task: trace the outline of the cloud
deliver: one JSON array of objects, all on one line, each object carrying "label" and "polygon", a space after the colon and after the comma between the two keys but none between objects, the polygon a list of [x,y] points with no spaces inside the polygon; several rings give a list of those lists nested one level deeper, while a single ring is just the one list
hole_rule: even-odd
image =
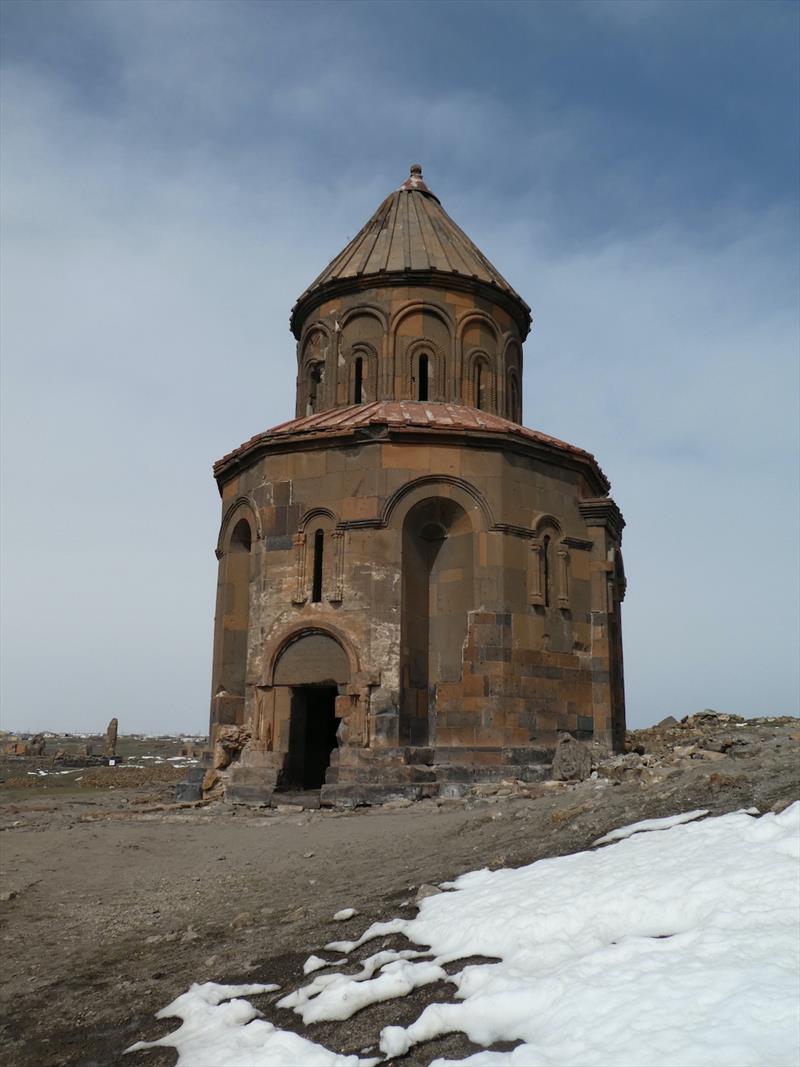
[{"label": "cloud", "polygon": [[[303,5],[259,4],[19,4],[8,19],[3,91],[3,329],[4,717],[10,726],[97,728],[117,713],[123,728],[205,728],[220,508],[209,465],[232,446],[292,413],[295,363],[287,316],[292,302],[419,158],[446,208],[533,306],[536,325],[526,349],[526,422],[595,451],[629,520],[624,545],[631,590],[625,606],[626,678],[633,723],[714,703],[739,712],[795,708],[794,514],[791,503],[796,395],[796,205],[773,153],[737,171],[726,164],[733,149],[656,101],[624,49],[619,85],[599,84],[609,64],[588,14],[571,27],[536,4],[532,29],[524,5],[468,6],[459,30],[447,5],[426,6],[429,35],[412,32],[414,5]],[[687,24],[665,7],[625,30],[640,50],[654,32],[672,35],[652,61],[690,84],[700,73],[666,62]],[[648,100],[662,112],[663,127],[647,135]],[[568,88],[591,74],[599,94]],[[745,114],[738,135],[748,145],[755,136]]]},{"label": "cloud", "polygon": [[628,521],[623,545],[630,590],[623,610],[629,719],[636,724],[713,705],[742,714],[795,712],[798,630],[795,592],[798,586],[795,498],[797,467],[798,330],[792,295],[797,285],[781,219],[739,219],[729,243],[700,251],[678,233],[661,232],[644,241],[621,242],[593,255],[556,258],[540,264],[537,284],[529,294],[537,321],[526,349],[526,421],[593,450],[612,480],[613,492]]}]

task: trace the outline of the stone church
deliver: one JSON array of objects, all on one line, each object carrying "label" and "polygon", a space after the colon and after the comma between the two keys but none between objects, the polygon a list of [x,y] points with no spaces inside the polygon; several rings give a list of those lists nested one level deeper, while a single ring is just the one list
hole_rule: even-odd
[{"label": "stone church", "polygon": [[446,212],[423,178],[419,165],[299,298],[289,320],[297,345],[296,417],[256,436],[220,459],[213,469],[222,499],[210,728],[212,744],[226,726],[247,725],[251,737],[229,771],[228,794],[242,800],[266,800],[277,790],[319,790],[323,804],[456,793],[475,781],[544,776],[560,732],[619,749],[625,726],[620,608],[626,588],[620,545],[624,521],[596,459],[584,450],[522,425],[523,346],[531,326],[531,309]]}]

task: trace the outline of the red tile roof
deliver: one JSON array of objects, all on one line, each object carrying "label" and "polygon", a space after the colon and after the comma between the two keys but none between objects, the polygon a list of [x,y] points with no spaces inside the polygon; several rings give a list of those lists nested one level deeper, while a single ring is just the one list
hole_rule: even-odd
[{"label": "red tile roof", "polygon": [[448,431],[465,434],[492,434],[529,442],[578,458],[589,464],[607,490],[609,483],[592,454],[575,446],[535,430],[529,429],[500,416],[462,404],[399,400],[385,400],[336,408],[285,422],[254,437],[220,459],[214,466],[214,474],[218,477],[238,461],[260,448],[286,440],[324,439],[371,427],[385,426],[389,429],[410,430],[425,428],[441,432]]}]

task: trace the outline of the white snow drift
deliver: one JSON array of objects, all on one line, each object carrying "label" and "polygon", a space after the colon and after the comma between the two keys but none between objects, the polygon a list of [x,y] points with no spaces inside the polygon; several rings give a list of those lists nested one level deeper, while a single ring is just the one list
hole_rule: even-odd
[{"label": "white snow drift", "polygon": [[[625,828],[626,834],[606,835],[609,847],[538,862],[524,868],[473,872],[457,879],[454,890],[423,899],[417,918],[374,924],[357,941],[337,941],[325,947],[343,953],[387,933],[401,933],[430,952],[384,951],[371,956],[355,974],[325,973],[279,1003],[301,1015],[304,1022],[346,1019],[369,1003],[401,996],[423,983],[447,981],[453,984],[453,1001],[430,1004],[409,1027],[386,1026],[379,1038],[384,1058],[401,1055],[415,1044],[458,1030],[489,1050],[459,1061],[434,1061],[437,1067],[459,1064],[481,1067],[792,1067],[800,1061],[799,902],[800,802],[780,814],[757,817],[741,812],[694,822],[700,813]],[[178,1049],[178,1067],[291,1067],[297,1064],[366,1067],[379,1061],[339,1055],[265,1022],[244,998],[275,986],[227,987],[208,983],[194,987],[158,1014],[181,1019],[181,1028],[156,1043]],[[491,957],[497,961],[470,965],[448,977],[442,965],[469,956]],[[511,1052],[492,1051],[488,1047],[501,1040],[520,1042]]]}]

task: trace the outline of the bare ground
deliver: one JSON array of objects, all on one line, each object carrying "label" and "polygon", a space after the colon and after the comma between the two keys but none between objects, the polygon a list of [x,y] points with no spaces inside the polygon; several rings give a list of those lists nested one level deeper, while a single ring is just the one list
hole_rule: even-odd
[{"label": "bare ground", "polygon": [[[153,801],[169,802],[169,785],[157,782],[112,791],[0,793],[0,917],[2,944],[0,1062],[17,1067],[174,1064],[177,1054],[169,1048],[121,1056],[128,1044],[170,1032],[176,1021],[155,1021],[155,1013],[195,981],[280,983],[282,992],[251,998],[270,1020],[345,1053],[374,1047],[383,1024],[410,1022],[428,1001],[452,997],[451,986],[429,986],[403,1000],[372,1006],[345,1023],[304,1026],[293,1012],[275,1007],[275,1000],[302,982],[302,962],[331,939],[356,935],[375,919],[412,914],[415,889],[479,867],[513,866],[586,848],[600,835],[617,826],[700,807],[719,813],[755,805],[763,812],[798,798],[798,720],[752,720],[745,724],[728,721],[698,723],[631,735],[631,743],[654,755],[638,767],[635,756],[601,772],[611,777],[536,787],[521,795],[511,785],[498,795],[351,812],[253,809],[216,804],[205,808],[154,810]],[[459,1034],[414,1049],[402,1062],[409,1065],[476,1050]],[[346,923],[332,922],[334,911],[354,906],[360,914]],[[362,950],[367,955],[381,946],[375,941]]]}]

